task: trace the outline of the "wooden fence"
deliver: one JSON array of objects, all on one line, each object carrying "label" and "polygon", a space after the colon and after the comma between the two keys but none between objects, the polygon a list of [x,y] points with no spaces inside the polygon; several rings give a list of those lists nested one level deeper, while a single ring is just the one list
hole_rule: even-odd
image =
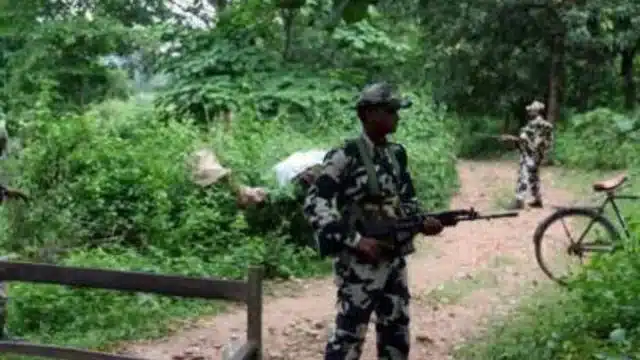
[{"label": "wooden fence", "polygon": [[[262,290],[263,270],[258,267],[250,267],[247,281],[236,281],[206,278],[200,278],[98,269],[60,266],[55,265],[0,261],[0,282],[13,281],[57,284],[78,287],[107,289],[130,292],[142,292],[193,298],[217,299],[247,303],[247,340],[232,356],[232,360],[262,360]],[[74,360],[148,360],[129,356],[103,353],[71,348],[10,341],[0,341],[0,353],[9,353],[47,358]]]}]

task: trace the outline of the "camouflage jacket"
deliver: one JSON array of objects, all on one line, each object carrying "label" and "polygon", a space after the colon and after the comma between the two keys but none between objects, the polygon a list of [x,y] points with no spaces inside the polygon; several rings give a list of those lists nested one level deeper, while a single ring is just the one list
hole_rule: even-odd
[{"label": "camouflage jacket", "polygon": [[[359,233],[350,225],[354,213],[348,209],[362,202],[372,195],[368,182],[367,167],[361,156],[356,141],[348,142],[342,147],[331,150],[325,157],[322,170],[308,190],[304,205],[304,214],[312,227],[319,252],[322,256],[335,255],[345,249],[353,249],[357,247],[360,237]],[[395,205],[396,216],[409,216],[421,212],[421,208],[417,200],[412,180],[407,168],[407,152],[401,144],[388,143],[384,146],[375,146],[363,133],[362,138],[376,173],[378,189],[382,198],[394,198],[399,200]],[[413,244],[410,240],[403,251],[403,255],[413,252]]]},{"label": "camouflage jacket", "polygon": [[526,155],[531,156],[538,162],[542,161],[553,140],[553,124],[547,121],[542,116],[538,116],[530,121],[521,129],[519,137],[522,139],[522,144],[519,149]]}]

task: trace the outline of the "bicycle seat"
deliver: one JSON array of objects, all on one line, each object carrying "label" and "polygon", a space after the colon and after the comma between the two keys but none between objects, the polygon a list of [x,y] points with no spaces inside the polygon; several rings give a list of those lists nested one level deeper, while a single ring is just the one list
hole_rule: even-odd
[{"label": "bicycle seat", "polygon": [[593,190],[597,192],[610,191],[615,189],[622,185],[628,179],[627,174],[623,173],[615,177],[597,182],[593,183]]}]

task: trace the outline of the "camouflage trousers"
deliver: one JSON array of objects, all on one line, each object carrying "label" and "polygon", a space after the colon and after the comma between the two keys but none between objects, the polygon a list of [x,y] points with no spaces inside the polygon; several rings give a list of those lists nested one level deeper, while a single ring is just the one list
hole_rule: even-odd
[{"label": "camouflage trousers", "polygon": [[516,189],[516,199],[520,200],[524,200],[528,189],[535,200],[541,200],[540,186],[539,167],[540,164],[531,156],[524,154],[520,154],[519,174]]},{"label": "camouflage trousers", "polygon": [[352,255],[345,254],[334,260],[335,281],[337,288],[337,311],[335,326],[326,346],[325,360],[356,360],[360,358],[371,315],[374,311],[376,315],[377,351],[379,360],[407,360],[410,346],[409,315],[409,303],[410,295],[408,287],[406,261],[404,257],[397,258],[374,265],[362,262]]}]

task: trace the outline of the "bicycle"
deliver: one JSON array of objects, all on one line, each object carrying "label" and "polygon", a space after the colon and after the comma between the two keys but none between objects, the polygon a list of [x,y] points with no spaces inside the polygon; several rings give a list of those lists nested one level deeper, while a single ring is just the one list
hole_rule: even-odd
[{"label": "bicycle", "polygon": [[[620,244],[620,233],[611,220],[603,214],[607,205],[611,204],[617,219],[627,239],[631,237],[627,224],[622,216],[616,200],[640,200],[640,195],[618,194],[617,190],[628,180],[628,176],[624,173],[615,177],[594,183],[592,188],[594,192],[607,194],[604,200],[599,206],[567,206],[555,207],[555,211],[539,223],[535,230],[533,238],[535,249],[536,259],[543,272],[552,280],[561,285],[566,286],[565,276],[556,276],[549,268],[543,258],[541,249],[545,235],[552,236],[548,234],[550,226],[558,221],[562,222],[565,234],[570,239],[570,244],[566,250],[569,255],[579,256],[581,266],[584,253],[589,252],[604,253],[616,251]],[[586,218],[589,223],[586,229],[576,241],[574,241],[565,222],[570,217]],[[598,236],[595,242],[583,242],[584,238],[589,234],[595,224],[600,225],[603,229],[604,236]]]}]

